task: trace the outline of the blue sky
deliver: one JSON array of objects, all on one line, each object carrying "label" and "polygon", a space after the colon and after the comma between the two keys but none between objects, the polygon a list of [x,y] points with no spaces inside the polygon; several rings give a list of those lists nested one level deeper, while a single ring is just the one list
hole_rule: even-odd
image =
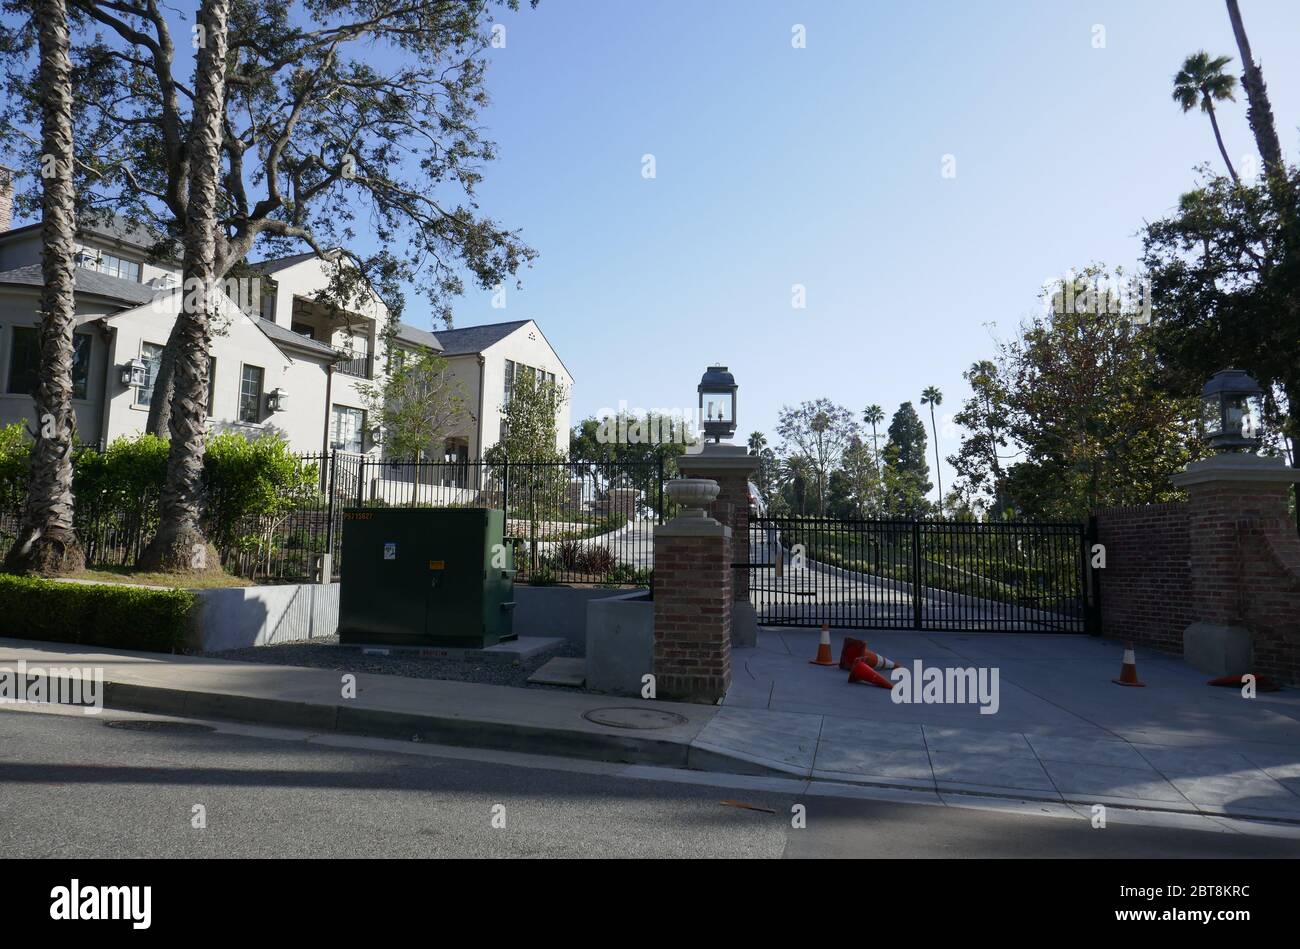
[{"label": "blue sky", "polygon": [[[482,208],[523,232],[541,256],[502,311],[475,289],[456,308],[457,326],[529,317],[537,319],[575,377],[575,419],[625,401],[633,407],[691,407],[700,373],[713,360],[730,365],[740,385],[740,431],[773,431],[780,406],[823,396],[856,410],[876,401],[889,413],[933,383],[945,392],[941,415],[955,412],[968,391],[960,373],[1037,307],[1037,289],[1049,276],[1095,261],[1132,266],[1139,253],[1141,223],[1166,213],[1194,180],[1194,165],[1220,162],[1208,121],[1200,112],[1184,115],[1170,98],[1171,80],[1186,54],[1200,48],[1237,57],[1222,0],[875,2],[544,0],[539,8],[505,16],[506,48],[492,51],[486,124],[502,151],[481,190]],[[1300,3],[1241,0],[1247,28],[1267,79],[1284,148],[1294,158],[1300,121]],[[1252,151],[1243,95],[1219,117],[1234,162]],[[807,287],[807,309],[791,308],[791,285]],[[958,447],[958,430],[939,433],[944,456]],[[791,48],[792,25],[806,26],[807,48]],[[642,155],[655,155],[656,178],[642,178]],[[944,155],[956,156],[956,178],[940,176]],[[1093,47],[1097,24],[1105,27],[1105,48]]]}]

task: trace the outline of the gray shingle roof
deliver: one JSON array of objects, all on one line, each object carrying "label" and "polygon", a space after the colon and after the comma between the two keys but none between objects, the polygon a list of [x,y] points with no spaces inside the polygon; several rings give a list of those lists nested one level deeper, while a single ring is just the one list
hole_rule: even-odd
[{"label": "gray shingle roof", "polygon": [[[83,268],[75,268],[75,290],[79,293],[96,295],[133,305],[149,302],[159,291],[145,284],[116,277]],[[45,284],[40,264],[33,264],[0,273],[0,284],[41,287]]]},{"label": "gray shingle roof", "polygon": [[[103,239],[116,241],[141,249],[149,249],[165,237],[165,233],[148,226],[132,224],[120,215],[114,214],[105,218],[96,217],[90,218],[84,217],[78,221],[78,235],[83,236],[96,236]],[[0,232],[0,240],[38,230],[41,226],[40,221]]]},{"label": "gray shingle roof", "polygon": [[528,319],[510,322],[439,331],[436,338],[442,346],[443,355],[471,354],[483,351],[529,322]]},{"label": "gray shingle roof", "polygon": [[443,345],[438,337],[434,333],[420,329],[405,323],[399,323],[396,332],[396,337],[399,341],[429,348],[440,353],[443,349]]},{"label": "gray shingle roof", "polygon": [[339,354],[328,344],[294,332],[290,329],[259,317],[256,322],[260,329],[276,344],[313,352],[322,356],[338,358]]},{"label": "gray shingle roof", "polygon": [[273,273],[307,260],[315,258],[316,254],[311,251],[280,258],[269,259],[249,264],[250,268],[265,273]]}]

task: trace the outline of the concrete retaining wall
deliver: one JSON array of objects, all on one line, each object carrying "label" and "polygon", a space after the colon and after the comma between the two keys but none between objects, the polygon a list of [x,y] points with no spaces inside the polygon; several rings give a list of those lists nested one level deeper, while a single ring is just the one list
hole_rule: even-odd
[{"label": "concrete retaining wall", "polygon": [[628,695],[640,695],[643,684],[642,677],[652,672],[654,636],[654,603],[644,589],[627,594],[590,601],[586,607],[586,685],[589,690]]},{"label": "concrete retaining wall", "polygon": [[192,645],[207,651],[227,650],[314,639],[332,635],[337,631],[339,611],[339,583],[280,585],[195,590],[197,619]]},{"label": "concrete retaining wall", "polygon": [[518,636],[562,637],[576,643],[582,643],[586,640],[588,605],[590,601],[618,597],[631,591],[612,588],[541,586],[515,584],[513,596],[517,604],[514,612],[513,629]]},{"label": "concrete retaining wall", "polygon": [[[207,651],[236,649],[321,638],[337,633],[339,610],[339,583],[323,584],[276,585],[196,590],[198,625],[191,645]],[[588,603],[611,598],[625,599],[628,594],[646,596],[646,590],[627,591],[609,588],[537,587],[516,584],[513,629],[518,636],[562,637],[579,644],[587,641]]]}]

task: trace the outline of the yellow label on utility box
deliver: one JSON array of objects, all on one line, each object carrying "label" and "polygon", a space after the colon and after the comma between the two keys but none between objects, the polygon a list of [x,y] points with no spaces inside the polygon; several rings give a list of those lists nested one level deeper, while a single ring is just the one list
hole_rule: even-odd
[{"label": "yellow label on utility box", "polygon": [[430,560],[428,563],[428,570],[445,570],[445,561],[441,560]]}]

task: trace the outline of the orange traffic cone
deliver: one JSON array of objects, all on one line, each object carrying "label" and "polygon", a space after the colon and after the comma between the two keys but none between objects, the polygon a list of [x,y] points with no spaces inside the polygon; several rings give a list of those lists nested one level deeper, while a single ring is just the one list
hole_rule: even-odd
[{"label": "orange traffic cone", "polygon": [[1145,687],[1145,683],[1138,680],[1136,668],[1134,648],[1132,642],[1126,642],[1122,662],[1120,677],[1112,680],[1114,683],[1126,686]]},{"label": "orange traffic cone", "polygon": [[892,670],[898,668],[898,664],[892,660],[874,652],[868,648],[864,648],[861,657],[876,670]]},{"label": "orange traffic cone", "polygon": [[832,666],[837,664],[832,655],[829,636],[829,625],[823,624],[821,628],[820,641],[816,658],[810,661],[811,664],[826,666]]},{"label": "orange traffic cone", "polygon": [[851,670],[853,665],[863,654],[867,647],[864,641],[851,637],[846,637],[843,643],[839,664],[840,669],[846,671]]},{"label": "orange traffic cone", "polygon": [[[1207,684],[1212,686],[1239,687],[1244,685],[1244,674],[1224,676],[1207,681]],[[1277,683],[1267,676],[1250,673],[1255,678],[1255,687],[1257,692],[1270,692],[1277,691],[1281,688]]]},{"label": "orange traffic cone", "polygon": [[866,684],[873,685],[892,690],[892,683],[880,674],[864,659],[858,659],[853,667],[848,680],[849,684]]}]

